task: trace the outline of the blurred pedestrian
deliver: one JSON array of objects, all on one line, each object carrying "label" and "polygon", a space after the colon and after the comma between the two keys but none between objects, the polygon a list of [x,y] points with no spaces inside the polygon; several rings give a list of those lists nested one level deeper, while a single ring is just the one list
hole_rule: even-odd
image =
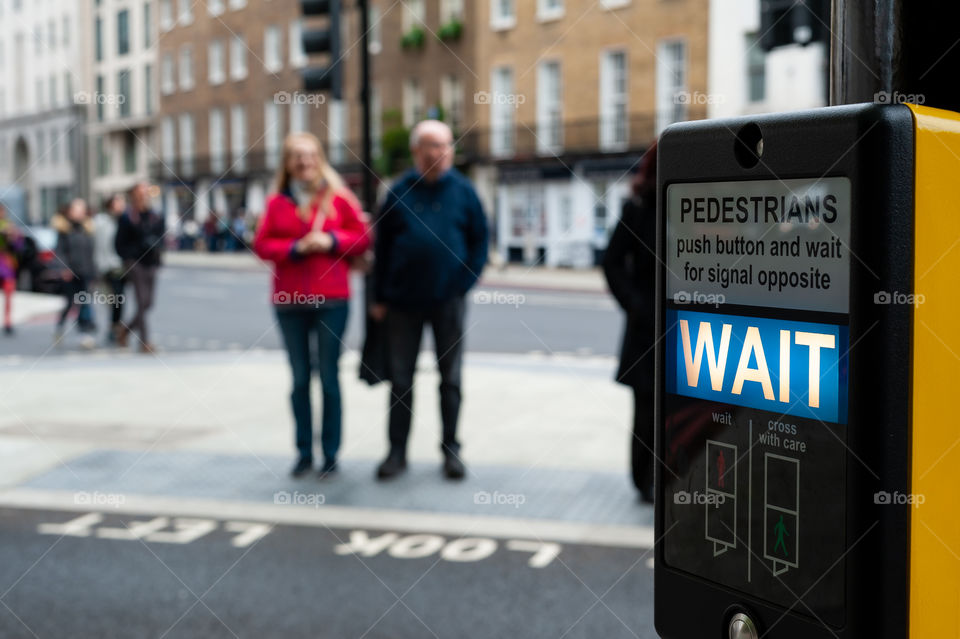
[{"label": "blurred pedestrian", "polygon": [[124,272],[133,286],[137,307],[135,317],[127,324],[121,323],[117,333],[117,344],[122,347],[126,346],[130,331],[138,332],[140,341],[140,352],[151,353],[156,349],[149,339],[147,323],[147,314],[154,302],[157,272],[161,264],[165,226],[163,216],[151,208],[151,186],[146,182],[139,182],[129,190],[129,208],[119,217],[115,247],[124,264]]},{"label": "blurred pedestrian", "polygon": [[[322,387],[322,412],[321,443],[324,460],[320,470],[321,477],[336,471],[341,437],[342,414],[338,364],[348,314],[350,257],[364,254],[370,243],[368,227],[362,219],[359,204],[333,168],[326,161],[319,140],[310,133],[295,133],[286,138],[283,149],[283,160],[277,176],[276,193],[268,199],[253,245],[258,256],[274,263],[273,303],[293,376],[291,401],[296,430],[295,441],[299,456],[291,472],[294,477],[302,476],[313,468],[313,429],[310,390],[312,359],[316,362]],[[311,341],[316,350],[315,358],[311,358]]]},{"label": "blurred pedestrian", "polygon": [[634,396],[633,432],[631,443],[631,461],[633,481],[643,501],[654,503],[654,387],[655,373],[654,350],[655,340],[656,218],[656,170],[657,150],[655,141],[644,155],[632,184],[631,198],[624,203],[621,216],[610,238],[603,262],[603,268],[609,288],[626,315],[619,367],[615,380],[632,388]]},{"label": "blurred pedestrian", "polygon": [[391,388],[389,416],[389,454],[376,471],[378,479],[388,479],[406,470],[406,450],[412,417],[413,379],[425,324],[431,324],[440,375],[441,450],[444,458],[443,471],[448,479],[462,479],[466,473],[456,435],[461,401],[461,381],[466,293],[476,283],[486,261],[488,233],[486,218],[479,198],[467,178],[452,168],[454,148],[450,127],[436,120],[425,120],[414,128],[410,141],[415,167],[399,178],[387,194],[377,223],[374,271],[375,301],[369,310],[373,319],[386,322]]},{"label": "blurred pedestrian", "polygon": [[94,217],[95,248],[94,255],[96,267],[100,280],[110,295],[109,302],[111,317],[110,329],[107,335],[107,342],[114,343],[121,325],[126,279],[122,261],[116,250],[116,240],[118,220],[126,209],[126,200],[122,194],[117,193],[106,199],[102,211]]},{"label": "blurred pedestrian", "polygon": [[[90,287],[97,275],[94,254],[94,223],[90,218],[87,204],[84,200],[77,198],[70,202],[64,211],[55,215],[51,221],[51,226],[58,234],[55,252],[57,262],[64,284],[65,305],[58,320],[55,336],[56,343],[61,340],[68,315],[74,306],[79,307],[78,322],[80,333],[94,333],[96,328],[92,315],[92,297],[90,293]],[[84,339],[84,346],[91,347],[94,343],[90,336]]]},{"label": "blurred pedestrian", "polygon": [[3,321],[3,333],[10,337],[14,332],[12,321],[12,302],[17,282],[18,256],[23,249],[24,241],[16,225],[8,218],[6,207],[0,202],[0,288],[4,296]]}]

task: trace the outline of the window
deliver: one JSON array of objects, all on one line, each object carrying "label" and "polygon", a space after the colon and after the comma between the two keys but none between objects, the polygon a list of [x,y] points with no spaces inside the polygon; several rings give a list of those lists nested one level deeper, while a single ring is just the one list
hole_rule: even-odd
[{"label": "window", "polygon": [[62,45],[65,49],[69,47],[71,42],[70,38],[70,34],[71,24],[70,16],[64,16],[62,22],[63,31],[62,36]]},{"label": "window", "polygon": [[441,82],[441,102],[445,115],[446,122],[450,125],[451,129],[456,133],[460,131],[463,122],[464,100],[464,93],[463,84],[458,76],[450,74],[442,77]]},{"label": "window", "polygon": [[36,134],[37,154],[37,158],[36,162],[38,165],[46,163],[48,153],[48,149],[46,146],[46,138],[43,131],[37,131]]},{"label": "window", "polygon": [[149,1],[143,5],[143,16],[144,36],[143,40],[144,44],[144,48],[150,48],[153,43],[152,5]]},{"label": "window", "polygon": [[562,121],[562,97],[561,68],[558,62],[552,61],[539,64],[537,83],[537,144],[539,152],[545,154],[556,154],[561,150],[563,126]]},{"label": "window", "polygon": [[94,34],[95,44],[95,61],[99,62],[103,60],[103,25],[101,17],[97,17],[95,20]]},{"label": "window", "polygon": [[211,171],[218,175],[223,173],[225,169],[225,123],[222,109],[211,109],[209,113],[209,143],[210,165]]},{"label": "window", "polygon": [[179,136],[180,144],[179,155],[181,171],[183,174],[189,176],[193,174],[194,170],[195,144],[194,146],[194,123],[192,115],[188,113],[179,114]]},{"label": "window", "polygon": [[368,50],[371,55],[378,55],[382,50],[382,44],[381,13],[379,7],[372,5],[369,9],[369,25]]},{"label": "window", "polygon": [[229,7],[232,9],[241,9],[245,7],[247,3],[246,0],[229,0]]},{"label": "window", "polygon": [[48,82],[49,99],[51,107],[55,107],[58,105],[57,88],[57,80],[55,75],[51,75]]},{"label": "window", "polygon": [[174,165],[176,161],[176,151],[175,128],[174,122],[172,117],[165,117],[161,123],[161,160],[168,172],[172,174]]},{"label": "window", "polygon": [[66,100],[69,101],[74,99],[73,87],[72,82],[73,79],[70,71],[65,72],[63,77],[64,81],[65,92]]},{"label": "window", "polygon": [[329,121],[329,144],[328,155],[332,164],[343,164],[347,158],[348,115],[348,104],[341,100],[334,100],[329,103],[328,117]]},{"label": "window", "polygon": [[187,26],[193,22],[193,0],[179,0],[179,4],[178,19],[181,25]]},{"label": "window", "polygon": [[161,61],[161,93],[164,95],[169,95],[175,92],[176,86],[174,76],[175,72],[174,61],[172,53],[165,53]]},{"label": "window", "polygon": [[303,67],[306,63],[307,59],[303,46],[302,37],[302,20],[296,20],[290,23],[289,32],[289,51],[290,65],[295,68]]},{"label": "window", "polygon": [[174,25],[172,0],[160,0],[160,28],[165,31],[172,29]]},{"label": "window", "polygon": [[43,41],[42,26],[38,24],[34,26],[33,35],[35,54],[38,57],[42,56],[44,50]]},{"label": "window", "polygon": [[57,41],[56,36],[56,24],[54,20],[50,19],[48,23],[48,48],[52,50],[56,48]]},{"label": "window", "polygon": [[402,19],[402,29],[405,34],[415,27],[422,27],[425,21],[425,4],[424,0],[406,0],[403,4]]},{"label": "window", "polygon": [[370,98],[371,124],[370,124],[372,143],[372,155],[375,157],[381,156],[382,152],[383,122],[382,104],[379,90],[375,85],[370,88],[371,93]]},{"label": "window", "polygon": [[149,116],[153,114],[154,110],[153,72],[153,68],[151,64],[146,64],[144,68],[144,106],[145,114]]},{"label": "window", "polygon": [[194,86],[193,63],[193,51],[192,46],[183,46],[180,51],[179,81],[180,91],[187,91],[192,90]]},{"label": "window", "polygon": [[136,136],[133,132],[128,130],[124,134],[124,172],[127,174],[135,173],[137,168],[137,140]]},{"label": "window", "polygon": [[102,177],[108,175],[110,171],[109,155],[106,148],[105,141],[103,136],[97,136],[95,146],[97,158],[97,175]]},{"label": "window", "polygon": [[600,145],[602,150],[619,150],[625,148],[628,143],[627,116],[628,110],[628,89],[626,51],[610,51],[602,54],[600,74]]},{"label": "window", "polygon": [[601,7],[607,9],[614,9],[624,7],[630,5],[630,0],[600,0]]},{"label": "window", "polygon": [[537,9],[537,18],[542,21],[558,19],[564,16],[564,4],[563,0],[538,0]]},{"label": "window", "polygon": [[214,16],[218,16],[224,13],[225,8],[224,5],[224,0],[208,0],[207,5],[209,15]]},{"label": "window", "polygon": [[422,89],[417,78],[411,78],[404,81],[403,92],[403,114],[404,126],[410,128],[423,118],[424,108],[424,98]]},{"label": "window", "polygon": [[117,49],[118,55],[125,55],[129,53],[130,49],[129,24],[129,10],[123,10],[117,13]]},{"label": "window", "polygon": [[280,28],[275,25],[270,25],[266,27],[264,35],[264,66],[267,71],[273,73],[282,69],[282,41]]},{"label": "window", "polygon": [[509,29],[515,26],[516,20],[514,5],[514,0],[491,0],[491,27],[495,30]]},{"label": "window", "polygon": [[441,0],[440,9],[440,20],[441,24],[445,24],[455,20],[463,20],[464,6],[464,0]]},{"label": "window", "polygon": [[97,75],[95,80],[96,88],[95,100],[97,121],[102,122],[104,121],[105,99],[104,92],[105,94],[105,78],[101,75]]},{"label": "window", "polygon": [[50,155],[49,157],[51,164],[58,165],[60,161],[61,140],[57,129],[50,129]]},{"label": "window", "polygon": [[280,106],[274,99],[265,102],[264,121],[264,140],[266,155],[266,164],[268,168],[276,168],[279,164],[282,145],[283,133],[283,128],[281,120]]},{"label": "window", "polygon": [[658,134],[669,124],[687,119],[688,100],[678,99],[681,94],[686,91],[686,59],[685,42],[676,40],[662,41],[658,45],[656,87],[657,95],[657,126],[656,130]]},{"label": "window", "polygon": [[757,34],[748,34],[746,39],[747,55],[748,99],[751,102],[762,102],[765,98],[765,67],[766,57],[759,43],[759,38]]},{"label": "window", "polygon": [[491,153],[496,156],[507,156],[513,154],[514,144],[514,123],[515,107],[508,98],[513,95],[513,70],[508,67],[500,67],[493,70],[491,85],[492,93],[490,102],[492,127],[491,134]]},{"label": "window", "polygon": [[222,40],[212,40],[208,46],[208,83],[215,86],[221,84],[225,81],[224,48]]},{"label": "window", "polygon": [[292,100],[290,104],[289,133],[303,132],[308,130],[307,114],[306,109],[307,105],[303,101]]},{"label": "window", "polygon": [[247,146],[246,112],[244,106],[234,105],[231,109],[230,134],[231,159],[233,169],[239,172],[245,171]]},{"label": "window", "polygon": [[117,81],[117,99],[120,117],[129,117],[131,114],[131,79],[129,70],[122,70],[118,72]]},{"label": "window", "polygon": [[37,109],[42,109],[44,106],[44,87],[42,79],[37,78],[35,82],[35,94]]},{"label": "window", "polygon": [[235,34],[231,40],[230,63],[230,77],[234,80],[241,80],[247,77],[246,52],[246,43],[243,36]]}]

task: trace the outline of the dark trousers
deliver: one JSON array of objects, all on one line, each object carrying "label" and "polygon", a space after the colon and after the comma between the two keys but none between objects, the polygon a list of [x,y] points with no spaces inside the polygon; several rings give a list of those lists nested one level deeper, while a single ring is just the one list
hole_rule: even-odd
[{"label": "dark trousers", "polygon": [[455,437],[461,401],[461,377],[465,307],[464,297],[458,297],[426,310],[412,311],[390,308],[387,317],[391,386],[389,418],[389,436],[392,455],[405,456],[412,415],[414,373],[425,323],[429,323],[432,328],[440,377],[440,409],[443,428],[441,449],[446,453],[458,454],[460,447]]},{"label": "dark trousers", "polygon": [[123,306],[123,296],[126,280],[123,274],[123,270],[118,268],[104,274],[103,279],[106,286],[113,297],[113,303],[111,307],[111,326],[114,327],[118,326],[122,318]]},{"label": "dark trousers", "polygon": [[638,490],[644,490],[653,486],[654,478],[654,400],[651,389],[634,387],[634,418],[633,435],[631,440],[632,470],[634,484]]},{"label": "dark trousers", "polygon": [[132,283],[137,304],[136,314],[129,323],[130,329],[138,333],[143,344],[149,344],[146,316],[154,301],[157,267],[137,263],[131,267],[128,275]]},{"label": "dark trousers", "polygon": [[63,292],[65,299],[65,304],[58,321],[58,325],[61,329],[74,305],[79,306],[78,323],[82,331],[92,330],[94,324],[92,310],[93,299],[89,292],[86,278],[80,277],[75,277],[71,280],[64,283]]},{"label": "dark trousers", "polygon": [[291,368],[293,379],[291,401],[296,427],[295,443],[301,459],[313,460],[313,431],[310,392],[313,364],[311,360],[311,340],[316,351],[315,363],[319,373],[322,391],[321,445],[325,461],[335,461],[340,446],[342,413],[341,398],[338,376],[338,362],[347,321],[349,306],[345,303],[327,307],[287,309],[277,310],[277,317]]}]

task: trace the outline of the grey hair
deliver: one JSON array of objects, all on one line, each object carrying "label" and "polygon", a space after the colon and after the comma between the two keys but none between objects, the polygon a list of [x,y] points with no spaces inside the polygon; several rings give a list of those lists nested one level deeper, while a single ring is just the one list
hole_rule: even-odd
[{"label": "grey hair", "polygon": [[444,130],[452,140],[452,131],[448,125],[442,121],[433,119],[434,120],[423,120],[415,125],[411,132],[409,141],[411,150],[419,146],[420,140],[424,132],[428,130],[435,130],[439,129]]}]

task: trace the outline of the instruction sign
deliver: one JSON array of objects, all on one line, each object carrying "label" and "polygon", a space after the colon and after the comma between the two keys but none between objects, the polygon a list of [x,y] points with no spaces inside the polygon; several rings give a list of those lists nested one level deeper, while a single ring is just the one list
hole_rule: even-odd
[{"label": "instruction sign", "polygon": [[848,385],[851,201],[850,181],[843,177],[673,184],[666,187],[664,357],[663,441],[664,559],[670,566],[785,607],[794,607],[801,594],[804,602],[795,612],[842,625],[845,563],[844,495]]}]

